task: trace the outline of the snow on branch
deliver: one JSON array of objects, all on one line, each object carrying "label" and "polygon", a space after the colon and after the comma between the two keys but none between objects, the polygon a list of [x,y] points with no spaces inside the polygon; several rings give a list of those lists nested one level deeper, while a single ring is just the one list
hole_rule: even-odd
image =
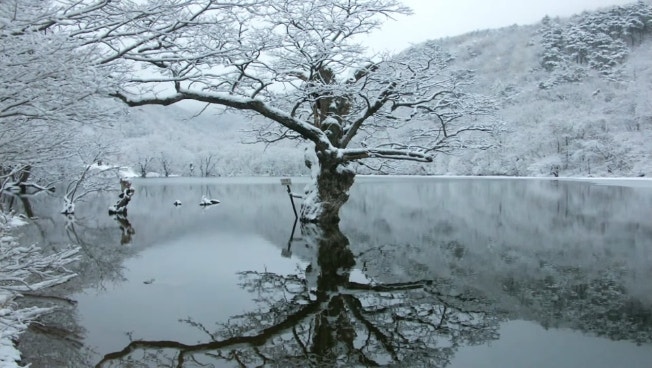
[{"label": "snow on branch", "polygon": [[77,255],[78,248],[71,248],[61,252],[50,255],[44,256],[40,248],[36,245],[24,246],[19,246],[11,241],[8,244],[0,244],[2,251],[0,258],[0,263],[3,267],[0,271],[0,290],[16,292],[21,292],[34,291],[50,287],[67,281],[76,275],[64,267],[70,263],[79,259]]},{"label": "snow on branch", "polygon": [[42,185],[29,181],[32,169],[31,165],[16,165],[6,168],[6,169],[0,166],[0,193],[6,192],[14,194],[32,194],[44,191],[50,191],[52,192],[56,189],[50,184]]},{"label": "snow on branch", "polygon": [[432,162],[433,157],[424,150],[414,150],[403,146],[397,145],[396,148],[374,148],[348,149],[342,150],[342,154],[344,161],[353,161],[368,158],[375,158],[397,160],[405,160],[423,162]]},{"label": "snow on branch", "polygon": [[89,27],[103,17],[100,11],[114,2],[107,0],[73,0],[39,1],[3,0],[0,5],[0,23],[3,52],[0,98],[0,162],[12,165],[26,163],[39,167],[46,166],[51,167],[54,160],[62,161],[70,156],[71,147],[80,141],[82,126],[115,122],[118,104],[110,102],[106,95],[110,89],[104,89],[113,83],[110,77],[117,68],[97,68],[98,50],[84,45],[84,40],[71,35],[72,29]]},{"label": "snow on branch", "polygon": [[178,92],[167,97],[160,98],[154,97],[150,97],[132,98],[125,94],[119,92],[112,94],[131,106],[139,106],[152,104],[165,105],[169,105],[184,100],[191,100],[221,105],[237,109],[254,111],[300,134],[307,139],[311,140],[319,146],[326,147],[331,146],[330,142],[322,130],[304,121],[295,118],[284,111],[275,108],[260,100],[241,97],[236,96],[225,93],[216,93],[192,91],[188,89],[180,88]]},{"label": "snow on branch", "polygon": [[31,292],[43,289],[66,282],[77,275],[65,267],[79,259],[77,247],[72,247],[58,253],[47,255],[36,245],[22,246],[11,236],[7,232],[14,222],[11,215],[3,214],[0,226],[0,367],[18,367],[17,363],[20,359],[20,353],[14,345],[20,334],[27,329],[29,323],[51,309],[32,307],[17,309],[14,300],[19,297],[21,292]]},{"label": "snow on branch", "polygon": [[61,213],[67,215],[73,215],[75,212],[75,204],[86,196],[93,193],[105,191],[109,191],[112,189],[108,179],[118,177],[118,173],[119,167],[107,165],[98,165],[104,153],[103,149],[98,149],[93,156],[90,164],[84,164],[83,168],[80,174],[68,183],[63,199],[64,204]]}]

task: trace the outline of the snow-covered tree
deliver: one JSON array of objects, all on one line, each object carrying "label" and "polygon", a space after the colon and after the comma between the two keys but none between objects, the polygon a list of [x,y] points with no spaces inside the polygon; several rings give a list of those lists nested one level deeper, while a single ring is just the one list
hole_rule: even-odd
[{"label": "snow-covered tree", "polygon": [[32,321],[50,310],[50,308],[36,307],[18,308],[16,299],[26,292],[33,292],[66,282],[76,275],[65,267],[79,259],[78,254],[79,248],[74,247],[49,255],[44,255],[41,249],[36,245],[22,246],[9,233],[12,227],[19,225],[23,221],[10,215],[0,213],[0,359],[0,367],[18,367],[17,362],[20,361],[21,355],[14,345],[20,334],[24,332]]},{"label": "snow-covered tree", "polygon": [[82,167],[79,173],[71,180],[67,184],[63,199],[63,205],[61,213],[67,215],[74,215],[75,211],[76,203],[90,194],[105,191],[117,190],[116,185],[119,175],[119,167],[101,164],[101,158],[105,152],[100,150],[95,152],[90,160],[86,159],[80,152],[79,158],[82,163]]},{"label": "snow-covered tree", "polygon": [[634,4],[626,8],[626,17],[623,22],[624,26],[623,38],[628,39],[631,45],[636,45],[641,43],[646,34],[650,33],[652,26],[652,7],[645,3],[645,2],[641,0]]},{"label": "snow-covered tree", "polygon": [[549,72],[562,67],[566,62],[563,50],[566,43],[564,36],[563,30],[560,25],[547,16],[542,19],[542,28],[541,32],[543,52],[541,58],[541,64],[544,69]]},{"label": "snow-covered tree", "polygon": [[211,153],[207,153],[200,157],[199,164],[200,175],[203,177],[207,177],[214,176],[216,168],[215,155]]},{"label": "snow-covered tree", "polygon": [[[88,25],[86,35],[91,41],[101,37],[105,63],[131,67],[133,71],[114,95],[132,106],[152,104],[167,105],[190,100],[251,112],[269,119],[277,129],[260,128],[266,141],[295,138],[310,142],[313,147],[307,161],[313,170],[315,181],[303,202],[302,217],[304,221],[325,222],[337,221],[339,208],[346,202],[355,174],[350,163],[373,158],[430,162],[437,152],[459,146],[461,135],[470,131],[488,131],[490,127],[480,122],[448,118],[449,110],[473,110],[473,100],[459,88],[465,79],[464,73],[441,73],[440,67],[447,61],[439,48],[425,48],[414,58],[369,57],[357,40],[362,36],[379,27],[384,19],[410,11],[395,0],[236,1],[227,4],[209,0],[162,2],[122,3],[121,17],[112,22],[115,15],[107,13],[103,29]],[[385,131],[389,128],[405,128],[412,123],[421,134],[418,139],[363,141],[359,133],[370,130]],[[435,128],[423,128],[429,124]]]},{"label": "snow-covered tree", "polygon": [[652,7],[641,0],[638,3],[615,7],[607,10],[587,13],[572,18],[570,22],[564,26],[546,17],[542,20],[542,43],[541,64],[545,70],[557,73],[556,81],[552,83],[567,81],[576,82],[583,78],[582,73],[573,72],[577,67],[573,68],[570,62],[585,65],[605,76],[612,77],[617,66],[622,64],[630,52],[629,45],[634,46],[640,44],[644,38],[650,31],[650,23],[652,19]]},{"label": "snow-covered tree", "polygon": [[160,165],[161,171],[161,172],[165,177],[169,177],[173,172],[174,168],[174,160],[167,154],[163,152],[161,152],[159,157],[158,160]]},{"label": "snow-covered tree", "polygon": [[603,33],[601,33],[594,37],[593,41],[589,43],[593,51],[589,54],[589,66],[593,69],[597,70],[603,73],[607,73],[621,63],[626,58],[629,53],[629,50],[625,42],[619,39],[613,39]]},{"label": "snow-covered tree", "polygon": [[573,61],[578,64],[588,64],[588,57],[590,49],[589,46],[589,42],[591,35],[586,31],[577,26],[572,26],[569,31],[567,43],[565,46],[565,50]]},{"label": "snow-covered tree", "polygon": [[154,157],[145,155],[139,157],[136,164],[140,177],[145,178],[150,171],[154,163]]},{"label": "snow-covered tree", "polygon": [[99,126],[111,121],[119,106],[99,97],[107,93],[107,68],[97,68],[96,51],[92,45],[84,45],[84,41],[75,37],[71,32],[75,25],[90,17],[108,1],[76,1],[8,0],[0,2],[0,41],[2,48],[0,55],[0,127],[0,161],[5,168],[28,163],[37,168],[52,166],[53,161],[68,159],[84,139],[84,126],[92,125]]}]

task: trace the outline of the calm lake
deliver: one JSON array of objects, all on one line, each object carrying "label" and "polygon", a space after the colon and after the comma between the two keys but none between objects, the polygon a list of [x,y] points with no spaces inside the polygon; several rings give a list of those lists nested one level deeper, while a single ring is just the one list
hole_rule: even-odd
[{"label": "calm lake", "polygon": [[[487,367],[652,367],[652,181],[587,181],[483,178],[357,177],[338,229],[296,224],[288,194],[277,178],[245,179],[206,179],[178,178],[133,180],[136,190],[126,219],[117,219],[105,213],[117,194],[103,194],[78,204],[75,220],[59,214],[60,198],[38,195],[28,203],[37,219],[20,230],[23,242],[37,242],[47,251],[77,244],[82,260],[73,267],[80,277],[56,290],[44,292],[60,298],[27,297],[24,302],[58,306],[55,311],[21,337],[20,348],[31,367],[298,367],[321,366]],[[209,207],[198,206],[203,195],[223,202]],[[301,192],[307,179],[294,179],[293,191]]]}]

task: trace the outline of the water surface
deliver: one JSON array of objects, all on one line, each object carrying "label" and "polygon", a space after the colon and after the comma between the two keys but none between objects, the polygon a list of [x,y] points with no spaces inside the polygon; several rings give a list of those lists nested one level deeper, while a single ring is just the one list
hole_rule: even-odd
[{"label": "water surface", "polygon": [[[23,236],[55,249],[71,242],[82,246],[83,261],[77,266],[80,277],[64,289],[75,305],[62,305],[47,323],[69,333],[31,331],[20,344],[32,366],[178,366],[260,366],[408,366],[649,367],[652,363],[652,227],[652,185],[643,181],[599,183],[555,180],[359,177],[343,210],[340,227],[327,229],[297,225],[293,234],[294,215],[285,189],[274,179],[162,179],[134,181],[137,191],[126,219],[116,220],[104,212],[113,195],[100,196],[79,206],[75,222],[54,214],[60,205],[52,198],[33,198],[32,208],[40,218]],[[223,202],[205,209],[198,205],[203,195]],[[295,179],[294,191],[301,191],[303,181]]]}]

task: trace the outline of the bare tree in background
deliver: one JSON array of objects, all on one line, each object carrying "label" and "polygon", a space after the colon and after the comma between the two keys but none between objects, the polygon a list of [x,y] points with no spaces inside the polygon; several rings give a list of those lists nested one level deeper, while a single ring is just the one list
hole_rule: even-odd
[{"label": "bare tree in background", "polygon": [[200,176],[205,177],[215,176],[215,172],[216,164],[214,161],[215,156],[211,153],[203,155],[205,156],[200,157],[199,170],[200,168]]},{"label": "bare tree in background", "polygon": [[173,166],[172,160],[169,155],[166,154],[162,152],[160,154],[159,160],[163,174],[165,177],[169,177],[172,173],[172,164]]},{"label": "bare tree in background", "polygon": [[140,175],[143,178],[147,177],[147,173],[151,170],[151,167],[154,162],[154,158],[149,156],[140,156],[138,160],[137,165]]}]

